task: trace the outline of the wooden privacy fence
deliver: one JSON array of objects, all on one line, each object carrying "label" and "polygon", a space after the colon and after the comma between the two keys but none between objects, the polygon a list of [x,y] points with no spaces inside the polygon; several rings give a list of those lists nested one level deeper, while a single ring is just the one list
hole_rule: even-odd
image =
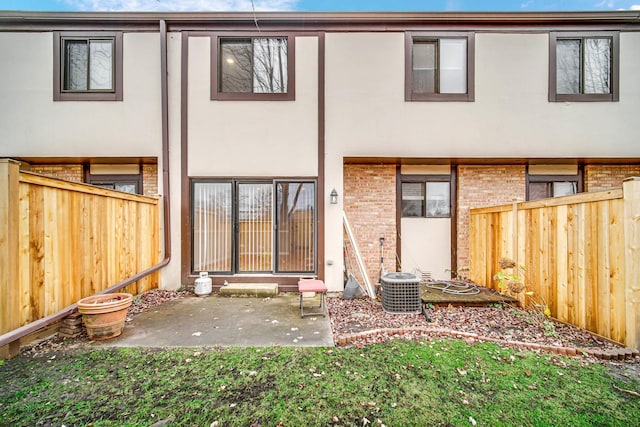
[{"label": "wooden privacy fence", "polygon": [[[0,158],[0,335],[57,312],[85,297],[101,291],[158,263],[161,258],[158,199],[118,192],[86,185],[62,181],[20,171],[17,162]],[[157,287],[159,273],[154,273],[122,290],[135,294]]]},{"label": "wooden privacy fence", "polygon": [[630,178],[624,182],[622,189],[485,208],[470,209],[470,264],[471,278],[478,283],[495,288],[497,284],[492,277],[501,270],[497,262],[503,257],[510,258],[526,268],[525,279],[526,285],[545,301],[550,308],[552,317],[589,330],[631,347],[640,349],[640,178]]}]

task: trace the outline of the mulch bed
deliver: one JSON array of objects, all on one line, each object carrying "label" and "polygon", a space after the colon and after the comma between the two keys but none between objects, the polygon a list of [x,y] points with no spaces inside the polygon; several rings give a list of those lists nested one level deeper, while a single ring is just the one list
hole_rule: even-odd
[{"label": "mulch bed", "polygon": [[435,307],[427,310],[431,323],[421,314],[390,314],[385,312],[380,304],[369,299],[346,300],[339,298],[329,298],[328,307],[335,342],[342,343],[345,337],[349,337],[347,343],[355,345],[364,345],[388,341],[391,336],[401,335],[405,338],[415,338],[428,336],[430,330],[440,336],[443,330],[460,332],[462,336],[474,336],[507,342],[520,342],[538,344],[541,348],[552,347],[612,350],[621,348],[620,345],[594,335],[583,329],[555,321],[549,317],[542,322],[532,314],[520,309],[506,305],[490,307]]}]

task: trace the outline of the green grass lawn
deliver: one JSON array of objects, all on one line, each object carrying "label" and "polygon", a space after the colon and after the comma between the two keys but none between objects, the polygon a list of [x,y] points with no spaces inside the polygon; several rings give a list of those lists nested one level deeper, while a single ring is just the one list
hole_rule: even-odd
[{"label": "green grass lawn", "polygon": [[359,348],[258,348],[183,350],[113,349],[35,359],[20,357],[0,365],[0,425],[112,426],[133,425],[147,426],[159,420],[172,419],[171,425],[208,426],[217,421],[219,426],[321,426],[326,425],[413,426],[442,425],[469,426],[530,425],[535,426],[636,425],[640,419],[640,399],[632,393],[640,391],[640,383],[636,381],[621,382],[612,378],[605,367],[580,360],[500,348],[492,344],[469,345],[461,341],[396,342]]}]

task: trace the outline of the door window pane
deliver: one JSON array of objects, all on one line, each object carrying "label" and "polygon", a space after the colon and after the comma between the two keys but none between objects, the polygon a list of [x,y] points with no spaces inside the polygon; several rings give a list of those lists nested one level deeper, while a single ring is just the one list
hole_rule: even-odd
[{"label": "door window pane", "polygon": [[315,185],[311,183],[278,182],[277,187],[277,245],[278,249],[277,260],[277,270],[283,272],[313,272],[315,263]]},{"label": "door window pane", "polygon": [[529,191],[529,200],[531,201],[538,200],[550,197],[548,188],[550,183],[540,182],[531,182],[528,187]]},{"label": "door window pane", "polygon": [[424,183],[402,183],[402,217],[424,217]]},{"label": "door window pane", "polygon": [[562,196],[573,195],[577,193],[577,182],[553,182],[553,197],[558,197]]},{"label": "door window pane", "polygon": [[273,184],[249,183],[238,183],[238,272],[257,272],[272,271],[273,267],[272,261],[273,231],[272,215],[273,207]]},{"label": "door window pane", "polygon": [[450,186],[449,182],[427,182],[426,185],[427,211],[427,217],[450,217]]},{"label": "door window pane", "polygon": [[137,189],[137,185],[134,183],[115,183],[115,189],[119,191],[125,192],[133,194],[137,194],[138,193]]},{"label": "door window pane", "polygon": [[444,38],[440,40],[439,64],[440,68],[440,93],[467,93],[467,78],[466,74],[467,66],[467,39],[452,39]]},{"label": "door window pane", "polygon": [[232,229],[233,222],[232,213],[232,188],[231,183],[195,183],[193,193],[193,271],[228,272],[232,271],[232,240],[233,236]]}]

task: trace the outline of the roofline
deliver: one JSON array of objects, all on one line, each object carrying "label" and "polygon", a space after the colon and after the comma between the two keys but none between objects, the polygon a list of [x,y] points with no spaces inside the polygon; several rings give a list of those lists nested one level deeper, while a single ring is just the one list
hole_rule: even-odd
[{"label": "roofline", "polygon": [[0,11],[0,30],[18,29],[29,30],[40,30],[61,26],[93,26],[145,28],[152,29],[158,26],[161,19],[174,29],[191,29],[209,26],[255,26],[255,21],[264,26],[301,26],[308,30],[316,30],[326,28],[353,28],[378,26],[396,28],[406,26],[432,25],[527,26],[576,26],[580,25],[593,26],[623,26],[628,28],[640,25],[640,11],[624,11],[531,12],[259,12],[255,13],[249,12],[48,12]]},{"label": "roofline", "polygon": [[489,23],[514,22],[522,23],[581,22],[640,23],[640,11],[588,11],[554,12],[258,12],[254,13],[250,12],[52,12],[6,11],[0,10],[0,21],[59,22],[71,21],[144,22],[163,20],[179,22],[254,21],[254,15],[260,21],[271,21],[281,23],[289,22],[296,23],[302,22],[331,23],[346,21],[353,23],[408,23],[423,22],[428,23],[457,22]]}]

